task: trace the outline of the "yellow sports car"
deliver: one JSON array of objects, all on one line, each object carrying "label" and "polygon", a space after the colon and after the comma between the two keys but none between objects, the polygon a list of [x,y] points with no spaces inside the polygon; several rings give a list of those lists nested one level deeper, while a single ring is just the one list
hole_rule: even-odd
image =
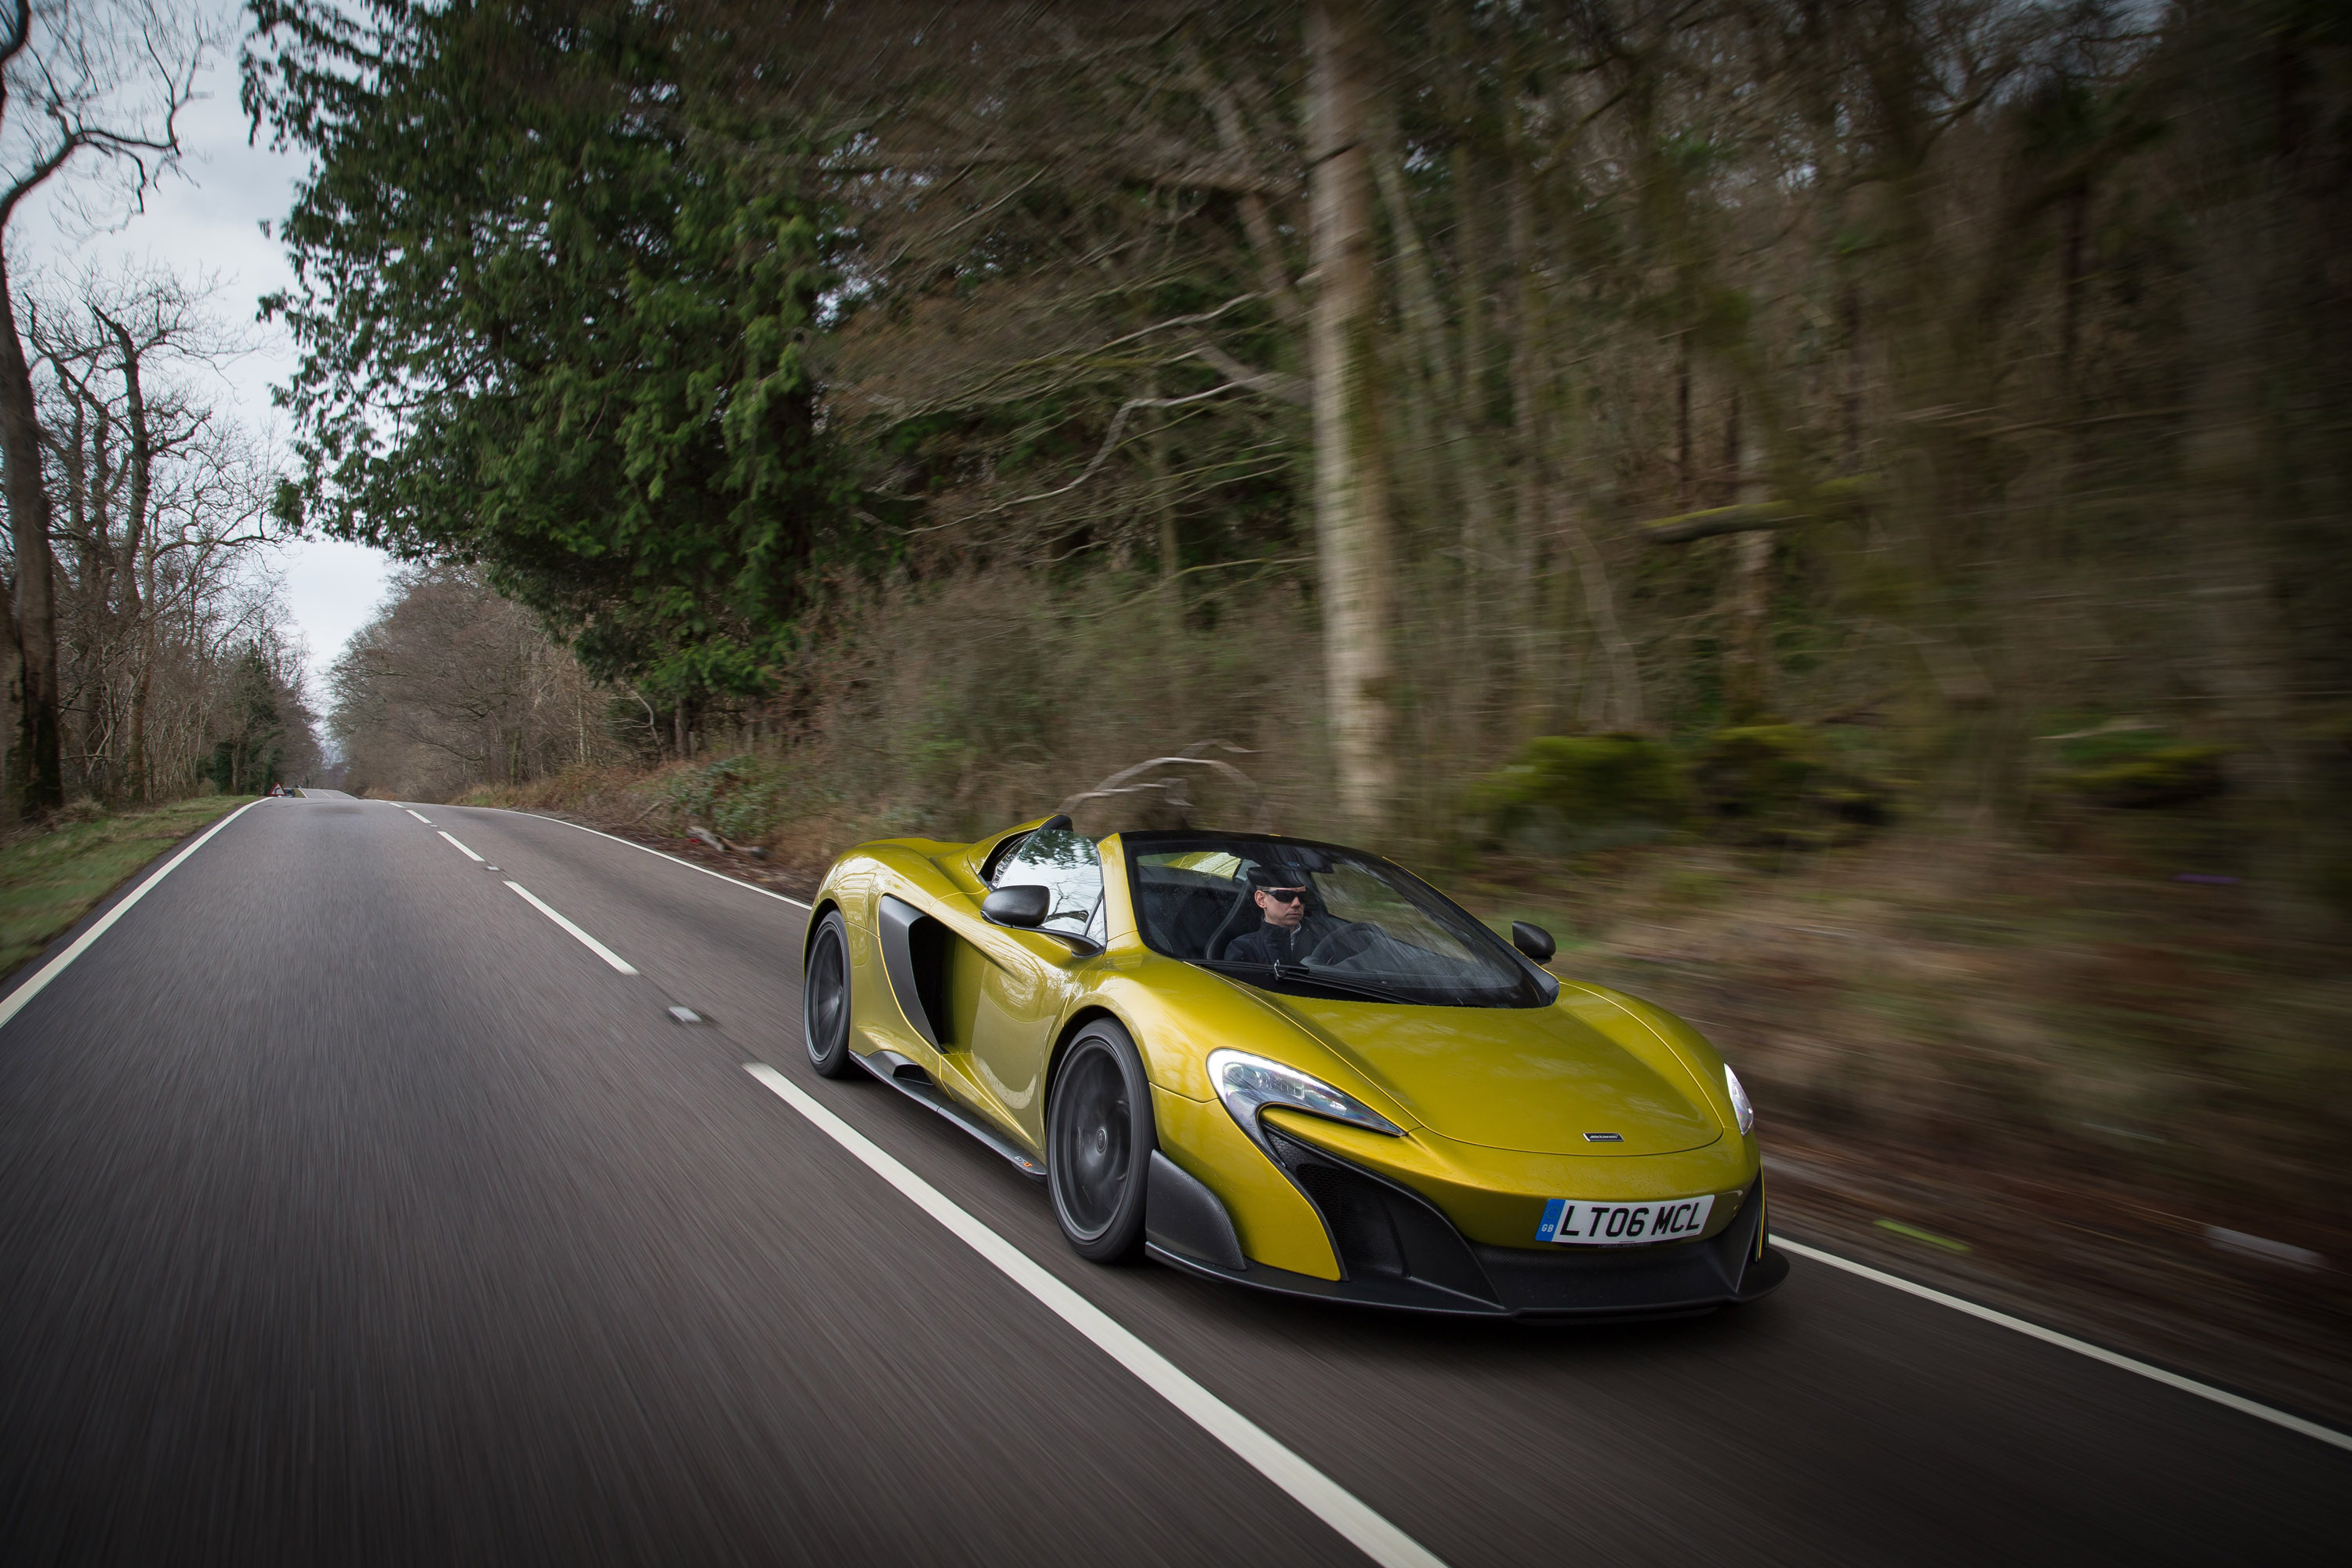
[{"label": "yellow sports car", "polygon": [[1142,1253],[1181,1269],[1264,1289],[1391,1308],[1485,1316],[1622,1316],[1685,1312],[1757,1299],[1785,1278],[1787,1263],[1768,1243],[1754,1113],[1738,1079],[1708,1043],[1682,1021],[1633,997],[1549,974],[1552,939],[1522,922],[1507,942],[1417,879],[1378,857],[1323,843],[1259,834],[1139,831],[1094,840],[1057,816],[968,845],[904,838],[862,844],[832,866],[815,899],[804,954],[804,1038],[814,1068],[829,1078],[867,1072],[928,1105],[1046,1184],[1060,1227],[1081,1256],[1108,1263]]}]

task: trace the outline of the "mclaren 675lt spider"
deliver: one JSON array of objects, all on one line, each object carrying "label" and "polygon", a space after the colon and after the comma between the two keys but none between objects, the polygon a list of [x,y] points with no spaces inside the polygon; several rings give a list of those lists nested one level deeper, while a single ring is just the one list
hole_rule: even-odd
[{"label": "mclaren 675lt spider", "polygon": [[860,845],[832,866],[814,900],[804,954],[804,1041],[821,1075],[870,1074],[929,1106],[1046,1185],[1061,1229],[1081,1256],[1106,1262],[1137,1256],[1245,1287],[1393,1309],[1482,1316],[1614,1317],[1686,1312],[1755,1300],[1784,1279],[1788,1264],[1768,1242],[1755,1115],[1737,1077],[1696,1030],[1640,999],[1549,973],[1552,939],[1523,922],[1507,942],[1413,876],[1375,855],[1286,837],[1186,830],[1087,837],[1057,816],[967,845],[903,838]]}]

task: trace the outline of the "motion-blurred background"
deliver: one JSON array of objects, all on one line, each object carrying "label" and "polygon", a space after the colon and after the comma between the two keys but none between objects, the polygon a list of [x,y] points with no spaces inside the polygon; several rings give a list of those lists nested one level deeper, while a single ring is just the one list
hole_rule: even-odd
[{"label": "motion-blurred background", "polygon": [[[1496,919],[1537,918],[1562,936],[1561,967],[1653,995],[1707,1027],[1755,1087],[1776,1151],[1776,1200],[1917,1270],[2073,1301],[2074,1320],[2227,1360],[2246,1379],[2350,1408],[2341,1199],[2352,1132],[2352,14],[2319,0],[1948,4],[1028,3],[406,5],[257,0],[241,24],[247,109],[309,170],[278,233],[296,271],[268,311],[300,351],[262,529],[362,540],[406,562],[380,613],[322,672],[327,759],[304,756],[299,682],[259,640],[222,668],[244,693],[191,729],[168,776],[128,715],[150,695],[139,640],[71,631],[67,710],[66,789],[118,798],[303,775],[372,794],[532,805],[674,841],[788,885],[866,836],[962,837],[1068,806],[1086,827],[1260,824],[1382,847]],[[58,343],[50,449],[60,486],[128,449],[68,373],[123,353],[87,311]],[[104,567],[58,554],[75,626],[115,626]]]}]

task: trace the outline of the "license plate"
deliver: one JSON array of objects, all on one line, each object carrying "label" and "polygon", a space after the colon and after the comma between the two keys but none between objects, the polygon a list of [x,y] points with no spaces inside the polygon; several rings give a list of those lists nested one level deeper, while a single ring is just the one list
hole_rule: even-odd
[{"label": "license plate", "polygon": [[1555,1199],[1548,1202],[1536,1237],[1539,1242],[1587,1246],[1621,1246],[1654,1243],[1697,1237],[1705,1228],[1715,1199],[1713,1194],[1695,1198],[1633,1204]]}]

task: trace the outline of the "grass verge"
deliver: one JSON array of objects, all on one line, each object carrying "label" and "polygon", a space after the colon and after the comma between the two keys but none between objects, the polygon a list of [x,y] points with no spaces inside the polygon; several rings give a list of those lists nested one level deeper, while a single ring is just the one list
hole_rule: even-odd
[{"label": "grass verge", "polygon": [[247,802],[244,796],[209,796],[188,799],[138,812],[98,816],[0,846],[0,976],[8,976],[72,925],[125,879],[173,845]]}]

